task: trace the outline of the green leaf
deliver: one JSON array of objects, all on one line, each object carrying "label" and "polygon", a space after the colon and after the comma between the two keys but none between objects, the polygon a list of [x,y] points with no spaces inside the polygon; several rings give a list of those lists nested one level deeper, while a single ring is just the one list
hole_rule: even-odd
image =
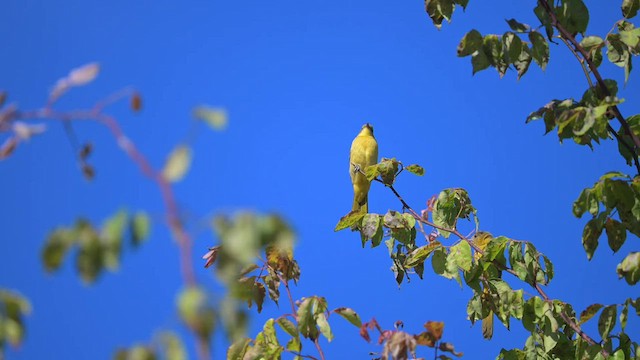
[{"label": "green leaf", "polygon": [[[299,338],[298,337],[294,337],[289,340],[286,345],[286,349],[289,351],[298,353],[302,350],[302,345]],[[302,358],[298,356],[294,357],[294,360],[301,360]]]},{"label": "green leaf", "polygon": [[454,9],[454,5],[453,0],[425,0],[425,8],[434,25],[439,29],[441,28],[441,24],[445,18],[449,22]]},{"label": "green leaf", "polygon": [[97,234],[94,233],[83,240],[80,245],[80,248],[76,256],[76,268],[79,273],[81,278],[84,282],[89,284],[94,282],[103,269],[104,264],[103,261],[103,249]]},{"label": "green leaf", "polygon": [[439,275],[444,275],[446,271],[446,265],[447,255],[444,249],[445,248],[438,248],[440,249],[436,249],[433,253],[432,260],[432,266],[435,273]]},{"label": "green leaf", "polygon": [[73,231],[61,228],[62,229],[57,229],[50,233],[45,243],[41,257],[46,271],[51,272],[60,268],[68,251],[75,240],[75,235]]},{"label": "green leaf", "polygon": [[545,269],[545,273],[547,278],[547,284],[553,279],[554,275],[554,270],[552,262],[545,256],[543,255]]},{"label": "green leaf", "polygon": [[321,312],[316,314],[316,321],[322,335],[330,342],[332,341],[334,336],[332,332],[329,324],[326,317],[325,313]]},{"label": "green leaf", "polygon": [[476,30],[474,29],[465,34],[465,35],[459,44],[457,50],[457,54],[459,57],[463,57],[474,54],[477,51],[481,51],[483,42],[482,35]]},{"label": "green leaf", "polygon": [[628,46],[621,41],[620,34],[609,34],[607,37],[607,56],[610,62],[620,67],[624,67],[627,60],[629,56]]},{"label": "green leaf", "polygon": [[510,32],[508,32],[503,35],[502,39],[503,45],[503,57],[507,63],[512,63],[517,62],[522,52],[523,45],[521,40],[518,36]]},{"label": "green leaf", "polygon": [[16,292],[10,290],[0,289],[0,302],[4,303],[5,308],[3,311],[4,315],[14,319],[20,319],[25,315],[29,315],[32,310],[32,306],[28,299],[20,294]]},{"label": "green leaf", "polygon": [[[375,165],[378,173],[384,185],[393,185],[396,175],[398,172],[400,164],[395,158],[390,159],[386,158],[382,158],[381,162],[379,164]],[[374,179],[369,176],[369,166],[365,171],[369,180]]]},{"label": "green leaf", "polygon": [[640,279],[640,252],[632,252],[626,256],[624,260],[617,266],[616,270],[620,278],[624,277],[628,284],[635,285]]},{"label": "green leaf", "polygon": [[134,246],[138,246],[145,240],[148,238],[150,231],[150,219],[146,212],[138,212],[132,217],[130,226],[132,237],[131,239]]},{"label": "green leaf", "polygon": [[191,329],[201,336],[207,338],[210,336],[214,328],[215,315],[205,291],[201,287],[190,286],[180,292],[177,301],[178,313],[182,321]]},{"label": "green leaf", "polygon": [[203,105],[195,107],[192,113],[193,117],[199,120],[203,121],[213,129],[216,130],[223,130],[227,127],[228,119],[227,114],[225,110],[221,108],[215,108]]},{"label": "green leaf", "polygon": [[334,312],[341,316],[358,328],[359,328],[363,325],[359,316],[354,310],[350,308],[342,307],[343,308],[338,308],[334,310]]},{"label": "green leaf", "polygon": [[626,230],[623,224],[618,221],[614,219],[608,218],[605,224],[605,228],[608,239],[609,246],[610,246],[614,253],[617,252],[624,243],[626,239]]},{"label": "green leaf", "polygon": [[621,327],[621,331],[624,332],[626,328],[628,316],[628,307],[631,299],[627,299],[623,305],[620,314],[619,318]]},{"label": "green leaf", "polygon": [[300,333],[306,338],[313,340],[317,339],[319,334],[316,321],[316,317],[314,315],[314,309],[317,303],[317,299],[314,297],[304,298],[299,306],[297,312],[298,325]]},{"label": "green leaf", "polygon": [[[632,132],[633,132],[640,137],[640,114],[636,114],[627,118],[626,120],[630,127]],[[618,146],[620,154],[624,157],[628,165],[631,166],[633,165],[633,159],[635,155],[624,146],[621,141],[618,141]],[[618,130],[618,135],[622,140],[628,144],[634,144],[631,138],[622,127]]]},{"label": "green leaf", "polygon": [[128,223],[128,213],[124,210],[120,210],[114,215],[106,220],[102,227],[101,238],[104,246],[102,254],[103,256],[103,262],[106,267],[111,270],[116,270],[119,266],[121,254],[121,247],[124,235],[124,232]]},{"label": "green leaf", "polygon": [[384,234],[383,229],[383,219],[381,215],[375,214],[366,214],[363,218],[361,223],[361,227],[360,231],[363,243],[363,248],[367,240],[372,239],[372,247],[378,246],[381,242]]},{"label": "green leaf", "polygon": [[511,242],[508,247],[509,255],[509,262],[512,268],[520,280],[527,281],[528,272],[525,263],[523,253],[523,248],[524,244],[519,242]]},{"label": "green leaf", "polygon": [[459,5],[465,10],[468,4],[468,1],[470,0],[454,0],[454,3]]},{"label": "green leaf", "polygon": [[608,338],[609,334],[615,325],[616,323],[616,317],[617,305],[610,305],[603,309],[598,322],[598,330],[603,340],[604,339]]},{"label": "green leaf", "polygon": [[461,270],[469,271],[471,267],[472,261],[471,247],[468,242],[463,240],[458,243],[450,248],[449,254],[447,258],[447,263],[452,262],[458,266]]},{"label": "green leaf", "polygon": [[488,262],[492,262],[497,259],[503,254],[509,239],[503,236],[492,238],[490,242],[488,243],[484,252],[483,259]]},{"label": "green leaf", "polygon": [[578,33],[585,34],[589,21],[589,14],[588,9],[582,0],[562,0],[562,7],[559,19],[567,31],[573,34]]},{"label": "green leaf", "polygon": [[285,317],[282,317],[277,320],[278,325],[288,334],[293,337],[297,337],[298,335],[298,331],[297,327],[292,321]]},{"label": "green leaf", "polygon": [[247,338],[242,338],[237,340],[228,348],[227,353],[227,360],[243,360],[244,356],[248,349],[251,339]]},{"label": "green leaf", "polygon": [[550,55],[549,46],[545,38],[537,31],[532,31],[534,32],[529,33],[529,38],[532,44],[531,51],[531,55],[533,59],[540,67],[544,71],[546,67],[549,60]]},{"label": "green leaf", "polygon": [[547,37],[550,41],[553,36],[554,30],[554,29],[551,23],[551,20],[544,7],[540,4],[538,4],[534,10],[535,15],[537,16],[542,25],[544,25]]},{"label": "green leaf", "polygon": [[516,32],[520,32],[521,33],[530,31],[531,27],[529,25],[521,23],[512,18],[513,19],[506,20],[506,21],[512,30]]},{"label": "green leaf", "polygon": [[19,322],[14,319],[8,318],[4,318],[4,332],[7,342],[13,346],[18,347],[22,342],[24,338],[25,330],[23,325]]},{"label": "green leaf", "polygon": [[483,50],[479,50],[473,54],[471,62],[472,64],[472,74],[474,74],[478,72],[488,68],[490,66],[490,62],[489,59]]},{"label": "green leaf", "polygon": [[[459,188],[451,188],[441,191],[434,203],[432,215],[434,223],[441,228],[451,229],[455,229],[457,222],[459,218],[469,218],[470,215],[476,213],[475,208],[471,205],[471,201],[466,190]],[[443,237],[448,238],[450,234],[447,230],[439,230]]]},{"label": "green leaf", "polygon": [[530,49],[526,45],[522,44],[521,51],[517,59],[512,62],[517,71],[518,75],[519,80],[527,71],[529,67],[532,60],[532,57],[530,53]]},{"label": "green leaf", "polygon": [[597,36],[588,36],[581,40],[580,44],[588,53],[590,58],[594,63],[597,67],[601,65],[602,59],[602,48],[604,47],[604,43],[603,39]]},{"label": "green leaf", "polygon": [[408,230],[409,228],[405,218],[402,213],[393,210],[389,210],[383,217],[384,225],[390,229],[401,229]]},{"label": "green leaf", "polygon": [[109,242],[121,242],[124,235],[124,230],[125,230],[128,218],[128,213],[124,210],[119,210],[118,212],[109,218],[105,221],[102,227],[102,237],[104,241]]},{"label": "green leaf", "polygon": [[424,168],[416,164],[408,165],[408,166],[404,168],[409,172],[419,176],[423,176],[425,172]]},{"label": "green leaf", "polygon": [[503,53],[502,42],[498,36],[499,35],[491,34],[489,35],[485,35],[483,39],[483,50],[488,60],[490,65],[495,67],[498,71],[501,77],[506,71],[508,65],[502,55]]},{"label": "green leaf", "polygon": [[594,126],[596,122],[596,118],[602,116],[606,112],[607,106],[592,108],[575,108],[580,111],[579,116],[575,117],[573,128],[573,134],[577,136],[581,136],[587,133]]},{"label": "green leaf", "polygon": [[169,331],[165,331],[160,334],[160,341],[162,345],[164,354],[166,360],[187,360],[188,356],[185,348],[183,343],[179,337],[174,333]]},{"label": "green leaf", "polygon": [[354,226],[360,222],[367,214],[357,211],[353,211],[341,218],[338,223],[334,229],[335,232]]},{"label": "green leaf", "polygon": [[246,301],[250,308],[254,302],[255,303],[259,314],[262,310],[263,303],[266,296],[266,287],[260,282],[258,282],[256,276],[252,276],[239,279],[231,288],[231,292],[235,298]]},{"label": "green leaf", "polygon": [[597,218],[592,218],[594,219],[589,220],[585,226],[583,231],[582,242],[584,248],[587,255],[588,260],[591,260],[595,251],[598,246],[598,240],[602,233],[603,229],[603,224],[601,220]]},{"label": "green leaf", "polygon": [[408,254],[408,255],[404,262],[404,267],[411,268],[423,263],[432,252],[437,249],[442,247],[441,243],[437,241],[428,244],[417,248]]},{"label": "green leaf", "polygon": [[190,148],[186,145],[179,145],[169,154],[162,173],[165,179],[170,182],[177,182],[181,180],[187,172],[190,166],[192,159],[192,153]]},{"label": "green leaf", "polygon": [[581,325],[585,323],[598,313],[597,312],[604,306],[601,304],[593,304],[588,306],[585,310],[581,312],[578,323],[578,325]]},{"label": "green leaf", "polygon": [[630,19],[636,16],[637,13],[640,7],[640,0],[623,0],[621,8],[623,17]]},{"label": "green leaf", "polygon": [[624,351],[621,349],[620,349],[613,353],[609,359],[614,360],[625,360],[626,358]]},{"label": "green leaf", "polygon": [[640,28],[631,30],[623,31],[619,31],[620,39],[620,41],[629,47],[632,52],[633,52],[633,48],[637,47],[640,41]]}]

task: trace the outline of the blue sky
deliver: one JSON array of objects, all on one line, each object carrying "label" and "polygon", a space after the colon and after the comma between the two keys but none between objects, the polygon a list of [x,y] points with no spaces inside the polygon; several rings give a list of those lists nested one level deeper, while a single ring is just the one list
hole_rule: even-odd
[{"label": "blue sky", "polygon": [[[72,90],[58,104],[60,109],[85,107],[117,89],[131,84],[143,94],[144,110],[132,115],[123,102],[110,109],[129,136],[158,167],[191,126],[190,110],[201,103],[225,107],[231,117],[228,129],[220,134],[204,130],[195,145],[194,165],[186,178],[174,187],[181,205],[191,214],[231,213],[244,209],[282,214],[298,232],[297,254],[303,277],[293,296],[323,295],[331,307],[352,306],[365,319],[375,317],[385,328],[402,319],[408,332],[419,332],[426,320],[445,320],[445,337],[472,360],[495,356],[501,348],[521,347],[527,335],[515,321],[510,332],[497,324],[493,341],[483,341],[479,325],[471,327],[465,316],[470,292],[427,271],[426,279],[396,286],[385,247],[362,250],[358,234],[332,231],[338,219],[350,209],[353,196],[346,164],[350,143],[364,122],[374,124],[380,155],[425,166],[425,177],[401,176],[396,188],[416,209],[445,187],[464,187],[469,191],[485,231],[531,241],[555,263],[556,276],[546,293],[573,304],[579,312],[591,303],[615,303],[638,293],[616,277],[615,266],[637,243],[633,237],[616,256],[603,244],[589,263],[579,242],[584,222],[571,215],[571,202],[607,170],[629,171],[610,140],[592,151],[569,142],[560,145],[553,134],[543,137],[543,123],[523,124],[527,114],[555,98],[580,97],[587,86],[580,67],[566,48],[552,45],[550,63],[544,74],[535,64],[520,82],[511,71],[501,80],[493,69],[472,76],[470,61],[456,57],[456,46],[466,31],[475,28],[484,33],[504,33],[508,17],[535,24],[531,2],[499,1],[490,7],[473,0],[465,13],[456,10],[453,23],[437,32],[424,12],[423,2],[355,1],[304,2],[288,0],[274,2],[164,1],[147,2],[70,0],[60,3],[30,0],[5,1],[0,29],[5,50],[0,63],[0,85],[23,110],[41,107],[55,81],[74,67],[97,60],[103,68],[98,80],[86,87]],[[62,128],[55,124],[0,164],[1,229],[0,254],[0,287],[18,290],[32,301],[34,311],[27,321],[28,336],[21,350],[9,350],[9,359],[108,359],[116,347],[149,341],[156,329],[181,328],[173,304],[180,287],[177,250],[165,226],[155,223],[150,241],[136,251],[126,251],[119,273],[104,275],[95,286],[83,286],[70,263],[55,275],[46,275],[40,262],[40,249],[48,232],[83,215],[98,224],[120,208],[145,209],[159,219],[164,209],[157,190],[119,149],[106,129],[95,123],[81,123],[75,127],[80,139],[93,141],[97,178],[91,183],[82,178]],[[337,339],[323,346],[328,358],[365,358],[379,347],[363,342],[356,330],[341,319],[330,319]],[[603,35],[620,16],[619,4],[591,1],[590,33]],[[370,196],[370,212],[401,208],[392,193],[374,183]],[[640,112],[640,104],[631,96],[640,92],[636,70],[620,95],[629,99],[620,108],[626,116]],[[287,312],[270,303],[254,320],[251,335],[268,318]],[[206,232],[197,237],[193,257],[197,260],[215,240]],[[604,63],[604,76],[622,81],[622,70]],[[197,267],[199,279],[212,289],[216,281],[210,272]],[[214,343],[215,358],[223,358],[225,343],[219,337]],[[629,325],[639,327],[635,317]]]}]

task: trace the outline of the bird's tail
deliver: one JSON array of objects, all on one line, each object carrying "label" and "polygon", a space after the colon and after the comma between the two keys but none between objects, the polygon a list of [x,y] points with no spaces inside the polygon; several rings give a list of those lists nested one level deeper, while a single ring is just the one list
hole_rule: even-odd
[{"label": "bird's tail", "polygon": [[357,211],[361,213],[368,213],[368,199],[365,198],[364,202],[362,204],[357,201],[358,200],[354,198],[353,206],[352,211]]}]

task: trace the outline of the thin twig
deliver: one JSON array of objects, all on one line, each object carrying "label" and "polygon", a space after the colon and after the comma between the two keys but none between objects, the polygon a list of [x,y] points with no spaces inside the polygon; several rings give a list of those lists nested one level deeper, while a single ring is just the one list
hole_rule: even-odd
[{"label": "thin twig", "polygon": [[298,352],[285,349],[285,351],[300,357],[305,358],[306,358],[314,360],[319,360],[315,357],[310,355],[304,355]]},{"label": "thin twig", "polygon": [[295,302],[294,302],[288,282],[278,271],[274,271],[282,283],[284,284],[285,288],[291,307],[293,316],[296,321],[298,320],[297,315],[297,311],[295,307]]},{"label": "thin twig", "polygon": [[317,339],[314,339],[314,343],[317,350],[320,356],[320,358],[321,360],[325,360],[325,357],[321,347],[320,346],[319,342],[319,338],[315,338]]}]

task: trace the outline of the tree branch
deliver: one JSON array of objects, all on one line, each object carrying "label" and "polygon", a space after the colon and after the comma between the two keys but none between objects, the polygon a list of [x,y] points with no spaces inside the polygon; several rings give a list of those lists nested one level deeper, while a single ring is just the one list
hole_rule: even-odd
[{"label": "tree branch", "polygon": [[[91,110],[80,110],[65,112],[54,111],[49,105],[40,109],[21,112],[16,111],[9,120],[29,120],[33,119],[61,121],[65,123],[72,121],[94,121],[102,124],[110,130],[118,145],[138,167],[142,174],[157,184],[167,212],[167,223],[178,244],[181,274],[186,286],[196,286],[197,282],[194,272],[192,258],[192,240],[185,227],[180,217],[180,213],[172,186],[163,176],[161,171],[155,169],[146,157],[124,133],[115,118],[103,112],[104,107],[132,93],[132,89],[124,89],[99,102]],[[210,345],[207,339],[196,336],[197,341],[196,348],[199,360],[210,359]]]},{"label": "tree branch", "polygon": [[[402,204],[403,208],[407,210],[417,221],[437,229],[451,233],[460,239],[465,241],[476,251],[481,254],[485,252],[477,246],[473,241],[473,240],[465,236],[455,229],[450,229],[439,226],[417,214],[417,212],[410,207],[392,185],[387,185]],[[584,333],[578,324],[562,311],[560,315],[567,324],[582,338],[591,345],[598,344],[588,334]],[[538,283],[526,283],[530,286],[535,289],[544,301],[550,302],[551,300]],[[494,264],[504,271],[518,278],[519,278],[515,271],[500,264],[494,262]],[[601,351],[603,355],[607,356],[609,355],[607,351],[603,349]]]},{"label": "tree branch", "polygon": [[[568,32],[558,20],[554,11],[545,0],[538,0],[538,3],[543,7],[550,18],[552,26],[559,31],[561,38],[566,39],[581,56],[587,64],[591,72],[594,76],[602,93],[606,96],[611,96],[611,95],[597,67],[591,59],[589,55],[572,34]],[[633,142],[633,146],[629,145],[613,132],[617,140],[622,142],[626,148],[632,151],[637,172],[640,176],[640,164],[637,159],[640,152],[640,138],[633,132],[628,123],[622,115],[617,105],[612,105],[611,108],[615,116],[620,123],[626,134],[629,135]],[[608,129],[611,131],[612,129],[609,125]]]}]

